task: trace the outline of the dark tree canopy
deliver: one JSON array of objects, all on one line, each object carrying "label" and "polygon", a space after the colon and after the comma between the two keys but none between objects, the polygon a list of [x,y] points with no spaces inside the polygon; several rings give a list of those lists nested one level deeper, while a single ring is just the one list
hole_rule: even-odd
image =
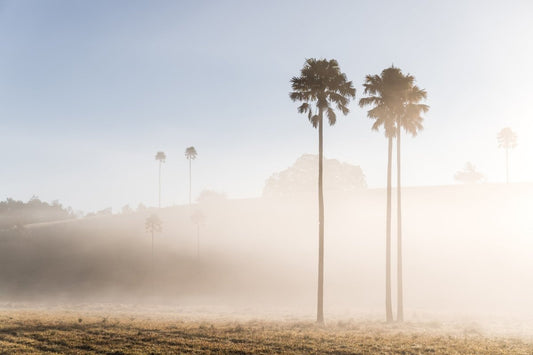
[{"label": "dark tree canopy", "polygon": [[321,113],[326,114],[330,125],[334,125],[336,121],[336,116],[332,104],[346,116],[349,112],[348,105],[351,98],[355,98],[355,90],[351,81],[348,81],[346,75],[341,72],[337,61],[333,59],[329,60],[324,59],[320,60],[312,58],[307,59],[301,71],[301,77],[292,77],[291,82],[293,92],[289,93],[291,100],[303,102],[298,108],[298,112],[303,113],[307,113],[308,118],[315,128],[317,128]]},{"label": "dark tree canopy", "polygon": [[192,160],[196,159],[197,155],[197,152],[194,146],[193,146],[186,148],[185,153],[186,158],[190,160]]},{"label": "dark tree canopy", "polygon": [[429,111],[429,106],[419,103],[421,100],[426,99],[427,93],[414,84],[415,79],[411,74],[404,75],[400,69],[393,66],[382,71],[381,75],[367,75],[364,84],[364,94],[367,96],[360,99],[359,104],[362,107],[371,106],[371,109],[367,112],[367,116],[375,121],[371,129],[378,131],[383,126],[386,137],[395,137],[399,119],[402,128],[415,137],[419,131],[423,129],[421,114]]},{"label": "dark tree canopy", "polygon": [[155,159],[157,160],[164,163],[166,159],[166,154],[164,152],[160,151],[156,153]]}]

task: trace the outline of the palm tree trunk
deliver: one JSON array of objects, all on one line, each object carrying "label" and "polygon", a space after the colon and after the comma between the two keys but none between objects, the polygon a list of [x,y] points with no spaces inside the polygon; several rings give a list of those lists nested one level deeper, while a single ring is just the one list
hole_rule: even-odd
[{"label": "palm tree trunk", "polygon": [[506,146],[506,182],[508,185],[509,181],[509,159],[508,150],[509,150]]},{"label": "palm tree trunk", "polygon": [[199,258],[200,250],[200,226],[198,222],[197,227],[197,258]]},{"label": "palm tree trunk", "polygon": [[323,301],[324,266],[324,212],[323,189],[323,127],[322,110],[320,110],[319,115],[318,131],[319,135],[319,161],[318,184],[319,218],[319,249],[318,284],[317,307],[317,323],[324,324]]},{"label": "palm tree trunk", "polygon": [[163,162],[159,161],[159,187],[158,196],[159,200],[158,205],[160,209],[161,207],[161,167],[162,163]]},{"label": "palm tree trunk", "polygon": [[151,274],[152,282],[152,293],[154,289],[155,280],[154,282],[155,272],[154,253],[154,231],[152,228],[151,234],[152,238],[151,251],[151,269],[152,276]]},{"label": "palm tree trunk", "polygon": [[398,287],[397,294],[398,307],[397,314],[397,322],[403,322],[403,280],[402,257],[402,224],[401,201],[401,159],[400,148],[401,126],[402,125],[398,124],[397,139],[397,289]]},{"label": "palm tree trunk", "polygon": [[192,196],[192,167],[191,160],[193,160],[189,158],[189,178],[190,182],[189,195],[189,206],[191,206]]},{"label": "palm tree trunk", "polygon": [[392,136],[388,138],[388,154],[387,177],[387,197],[386,232],[386,319],[388,323],[393,321],[392,305],[391,296],[391,182],[392,148],[393,142]]}]

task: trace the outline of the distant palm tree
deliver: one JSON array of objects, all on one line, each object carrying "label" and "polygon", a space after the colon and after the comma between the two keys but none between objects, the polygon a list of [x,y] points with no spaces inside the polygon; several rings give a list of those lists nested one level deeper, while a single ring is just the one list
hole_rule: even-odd
[{"label": "distant palm tree", "polygon": [[421,113],[427,112],[429,106],[417,103],[426,97],[426,92],[414,85],[414,77],[410,75],[404,75],[399,68],[392,66],[382,71],[381,75],[367,75],[364,85],[365,89],[364,93],[368,96],[361,99],[359,103],[361,107],[373,106],[367,113],[368,117],[375,120],[372,129],[377,131],[383,125],[388,142],[387,187],[386,245],[386,318],[388,322],[393,321],[392,308],[391,285],[391,195],[392,156],[393,138],[396,137],[397,145],[397,210],[398,252],[397,266],[398,286],[398,321],[403,321],[403,283],[402,264],[401,183],[400,174],[401,168],[400,151],[401,127],[414,136],[423,128]]},{"label": "distant palm tree", "polygon": [[162,163],[164,163],[166,159],[166,156],[164,152],[160,151],[156,153],[155,160],[158,161],[159,161],[159,204],[159,208],[161,208],[161,169]]},{"label": "distant palm tree", "polygon": [[515,148],[517,144],[517,138],[516,134],[512,131],[510,127],[505,127],[499,132],[497,137],[499,145],[497,146],[500,148],[504,148],[506,153],[506,183],[509,184],[509,149]]},{"label": "distant palm tree", "polygon": [[155,214],[151,214],[150,216],[146,218],[145,225],[146,231],[150,233],[151,233],[151,240],[152,238],[151,249],[152,267],[153,269],[154,263],[154,234],[162,231],[162,223],[158,216]]},{"label": "distant palm tree", "polygon": [[196,210],[191,216],[191,220],[193,224],[195,224],[197,228],[197,257],[199,257],[200,251],[200,227],[205,221],[205,216],[202,212],[201,210]]},{"label": "distant palm tree", "polygon": [[324,323],[323,302],[324,260],[324,221],[323,178],[323,115],[326,114],[330,125],[334,125],[336,121],[336,115],[331,105],[332,104],[346,116],[349,112],[348,106],[350,99],[355,98],[355,90],[351,81],[348,81],[346,75],[342,73],[336,60],[316,59],[312,58],[306,60],[300,76],[291,78],[292,91],[289,97],[294,101],[299,101],[303,103],[298,107],[298,113],[306,113],[314,128],[318,127],[319,151],[318,184],[319,230],[319,254],[317,308],[317,322]]},{"label": "distant palm tree", "polygon": [[189,160],[189,178],[190,182],[189,191],[189,205],[191,205],[192,197],[192,168],[191,164],[192,160],[196,159],[197,155],[197,152],[193,146],[186,148],[185,153],[186,158]]}]

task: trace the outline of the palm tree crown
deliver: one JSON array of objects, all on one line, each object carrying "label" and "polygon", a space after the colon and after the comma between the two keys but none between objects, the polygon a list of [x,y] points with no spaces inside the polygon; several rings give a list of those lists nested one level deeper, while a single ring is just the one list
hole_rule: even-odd
[{"label": "palm tree crown", "polygon": [[517,135],[512,131],[510,127],[505,127],[499,132],[497,137],[499,145],[497,145],[501,148],[509,149],[510,148],[515,148],[517,144]]},{"label": "palm tree crown", "polygon": [[372,129],[378,131],[383,125],[386,137],[395,137],[397,131],[398,119],[402,128],[415,137],[419,131],[423,129],[421,113],[428,112],[429,106],[417,103],[427,97],[427,92],[414,84],[414,78],[411,74],[404,75],[399,68],[392,66],[382,71],[381,75],[367,75],[364,84],[364,94],[369,95],[360,99],[359,103],[360,107],[373,106],[367,113],[368,117],[375,120]]},{"label": "palm tree crown", "polygon": [[[317,128],[321,113],[326,112],[330,126],[336,123],[336,115],[330,104],[335,104],[337,109],[345,115],[349,113],[348,105],[351,98],[355,97],[355,89],[351,81],[347,81],[346,75],[341,72],[337,61],[333,59],[328,61],[324,59],[320,60],[312,58],[306,60],[305,64],[301,71],[301,77],[292,77],[291,81],[293,92],[290,93],[290,98],[294,101],[299,101],[303,102],[298,108],[298,113],[307,113],[309,121]],[[315,102],[316,106],[314,111],[310,102]]]},{"label": "palm tree crown", "polygon": [[147,232],[153,233],[157,232],[161,232],[162,228],[162,223],[158,216],[155,214],[151,214],[150,216],[146,218],[145,223],[145,227]]},{"label": "palm tree crown", "polygon": [[160,151],[156,153],[155,159],[157,160],[164,163],[166,159],[166,154],[164,152]]},{"label": "palm tree crown", "polygon": [[193,145],[190,147],[186,148],[185,153],[186,158],[190,160],[192,159],[193,161],[197,156],[197,152]]}]

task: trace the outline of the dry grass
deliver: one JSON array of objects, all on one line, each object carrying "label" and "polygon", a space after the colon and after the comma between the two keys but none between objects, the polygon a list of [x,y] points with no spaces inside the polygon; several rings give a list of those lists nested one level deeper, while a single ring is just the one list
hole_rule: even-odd
[{"label": "dry grass", "polygon": [[121,313],[26,311],[0,311],[0,354],[26,354],[49,353],[74,354],[150,354],[195,353],[263,354],[272,353],[297,354],[469,354],[533,354],[533,343],[514,338],[501,338],[485,336],[475,329],[467,328],[445,328],[439,323],[392,325],[375,322],[334,321],[321,328],[309,321],[262,321],[248,320],[238,322],[218,319],[209,321],[181,319],[176,316],[159,317]]}]

